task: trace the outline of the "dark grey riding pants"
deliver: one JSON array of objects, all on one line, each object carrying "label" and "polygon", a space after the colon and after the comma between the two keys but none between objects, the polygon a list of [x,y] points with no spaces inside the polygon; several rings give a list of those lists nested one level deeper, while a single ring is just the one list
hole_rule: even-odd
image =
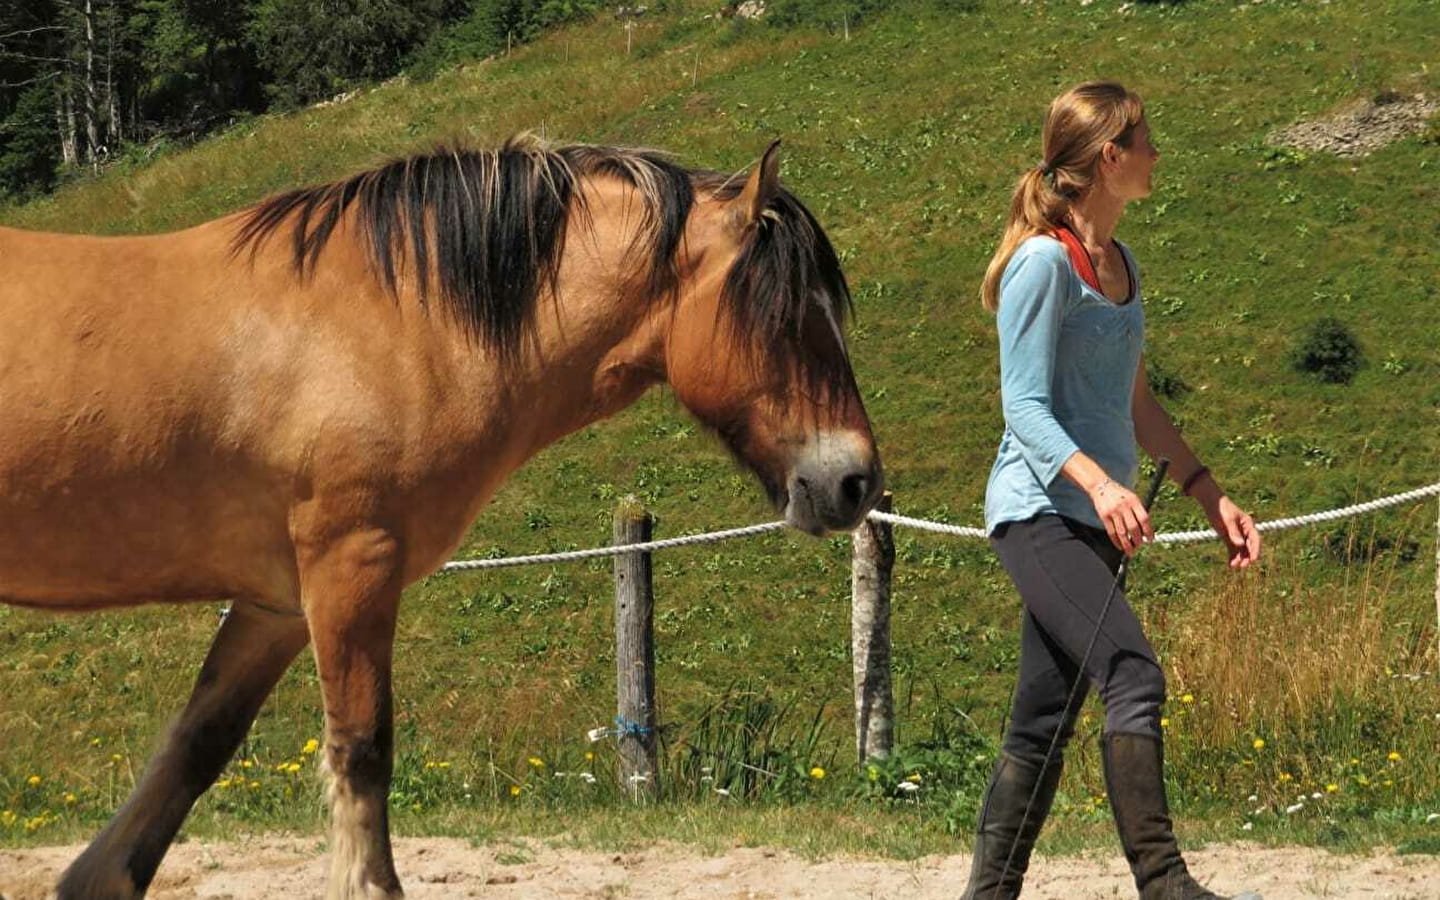
[{"label": "dark grey riding pants", "polygon": [[1104,531],[1057,515],[1042,515],[1030,520],[999,525],[990,541],[1019,592],[1024,606],[1019,675],[1003,749],[1014,756],[1041,764],[1057,729],[1061,731],[1057,755],[1072,736],[1075,718],[1091,684],[1095,686],[1106,708],[1106,731],[1160,736],[1160,712],[1166,689],[1163,673],[1122,588],[1117,591],[1085,668],[1084,681],[1069,711],[1064,706],[1079,672],[1079,665],[1123,556]]}]

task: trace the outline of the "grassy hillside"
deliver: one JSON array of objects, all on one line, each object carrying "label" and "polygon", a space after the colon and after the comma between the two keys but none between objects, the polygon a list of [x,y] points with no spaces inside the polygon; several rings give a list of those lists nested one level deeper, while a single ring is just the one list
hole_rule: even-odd
[{"label": "grassy hillside", "polygon": [[[1229,491],[1262,519],[1323,509],[1440,480],[1440,326],[1436,326],[1440,146],[1413,136],[1357,161],[1268,148],[1267,132],[1385,90],[1440,91],[1433,46],[1440,16],[1429,0],[1075,5],[984,0],[963,9],[902,5],[850,33],[737,26],[683,2],[638,26],[630,54],[620,24],[605,18],[422,83],[390,82],[342,103],[240,123],[215,140],[0,214],[6,225],[117,234],[178,228],[225,213],[281,188],[330,179],[453,135],[488,144],[522,128],[565,140],[662,146],[693,165],[741,169],[776,135],[785,138],[784,179],[826,225],[845,258],[859,313],[852,349],[900,512],[978,524],[985,477],[1000,430],[993,324],[975,295],[1017,172],[1035,162],[1043,107],[1063,86],[1092,77],[1116,77],[1143,93],[1162,154],[1155,190],[1120,226],[1142,267],[1149,328],[1147,358],[1190,388],[1168,406]],[[683,793],[694,798],[679,833],[798,843],[797,823],[826,823],[839,845],[909,853],[939,847],[970,818],[1013,682],[1019,606],[1003,573],[982,543],[901,532],[893,632],[903,757],[881,772],[849,772],[848,540],[779,535],[657,556],[659,691]],[[1178,807],[1215,837],[1251,836],[1440,849],[1440,778],[1432,501],[1342,525],[1275,535],[1259,572],[1226,575],[1216,546],[1149,550],[1137,566],[1131,592],[1163,654],[1174,697],[1168,713]],[[548,776],[549,770],[610,766],[610,750],[582,736],[614,715],[609,564],[596,563],[433,578],[409,591],[400,627],[396,692],[402,746],[397,826],[408,831],[581,830],[553,808],[609,807],[613,790]],[[91,830],[122,799],[164,723],[180,706],[217,622],[210,606],[58,618],[0,608],[0,842],[54,841]],[[604,543],[616,497],[636,493],[659,515],[661,536],[773,519],[759,492],[663,392],[545,452],[504,488],[469,536],[470,553],[526,553]],[[304,742],[319,735],[318,688],[308,660],[294,668],[261,715],[243,759],[191,820],[193,829],[319,827],[320,803]],[[698,769],[762,747],[722,722],[776,722],[778,784],[762,778],[756,800],[806,800],[800,811],[727,820]],[[1285,357],[1307,323],[1328,313],[1352,327],[1370,360],[1351,386],[1324,385],[1292,372]],[[1087,717],[1063,791],[1061,838],[1105,833],[1093,715]],[[1159,507],[1164,530],[1199,526],[1199,511],[1168,490]],[[595,833],[641,835],[664,824],[599,811]],[[919,802],[894,800],[896,780],[922,774]],[[1301,792],[1322,795],[1293,816],[1276,813]]]}]

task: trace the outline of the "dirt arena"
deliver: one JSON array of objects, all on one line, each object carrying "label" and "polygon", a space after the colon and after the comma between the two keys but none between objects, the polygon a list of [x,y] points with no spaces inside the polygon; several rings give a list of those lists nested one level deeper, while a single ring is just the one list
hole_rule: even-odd
[{"label": "dirt arena", "polygon": [[[624,854],[557,849],[549,842],[519,839],[475,848],[462,840],[407,838],[396,841],[396,859],[409,899],[494,898],[819,898],[951,900],[961,893],[969,867],[969,856],[930,857],[908,862],[841,858],[812,863],[783,851],[740,847],[718,856],[699,855],[691,848],[673,845]],[[1376,900],[1440,900],[1440,860],[1432,856],[1342,856],[1305,848],[1271,849],[1231,844],[1190,853],[1191,868],[1218,891],[1260,890],[1267,900],[1312,900],[1316,898],[1372,898]],[[255,838],[229,843],[189,842],[172,848],[148,896],[154,900],[249,900],[322,898],[325,868],[323,850],[317,839]],[[1117,854],[1037,859],[1027,883],[1026,897],[1036,900],[1092,900],[1134,897],[1128,873]],[[0,851],[0,893],[8,900],[43,900],[63,868],[82,848],[75,846]]]}]

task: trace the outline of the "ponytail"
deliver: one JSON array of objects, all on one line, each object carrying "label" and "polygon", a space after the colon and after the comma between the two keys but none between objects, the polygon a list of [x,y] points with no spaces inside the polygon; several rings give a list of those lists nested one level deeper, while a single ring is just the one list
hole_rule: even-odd
[{"label": "ponytail", "polygon": [[989,264],[982,284],[981,297],[985,309],[993,313],[998,309],[1000,284],[1004,272],[1015,251],[1026,239],[1039,234],[1048,234],[1062,225],[1069,211],[1069,199],[1058,192],[1053,181],[1054,173],[1042,174],[1040,165],[1022,174],[1012,195],[1009,219],[999,246]]}]

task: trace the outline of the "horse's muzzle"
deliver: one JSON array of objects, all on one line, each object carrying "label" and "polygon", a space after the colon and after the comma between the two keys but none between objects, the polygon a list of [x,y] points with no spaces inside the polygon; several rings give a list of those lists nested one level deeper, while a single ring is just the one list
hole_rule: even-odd
[{"label": "horse's muzzle", "polygon": [[857,527],[878,501],[883,490],[883,474],[879,459],[867,435],[851,432],[828,432],[818,435],[799,452],[787,480],[786,521],[795,528],[818,536],[829,532],[850,531]]}]

